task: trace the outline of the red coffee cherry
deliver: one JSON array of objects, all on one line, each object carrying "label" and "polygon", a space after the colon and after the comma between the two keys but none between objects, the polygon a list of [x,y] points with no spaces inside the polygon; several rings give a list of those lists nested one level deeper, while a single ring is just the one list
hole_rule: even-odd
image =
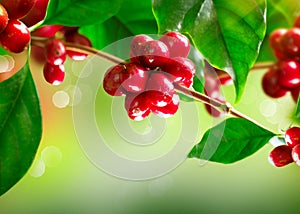
[{"label": "red coffee cherry", "polygon": [[275,55],[278,59],[283,59],[287,58],[286,54],[284,52],[282,45],[282,39],[283,35],[285,35],[287,31],[287,29],[280,28],[275,30],[270,34],[269,41],[271,48],[272,48]]},{"label": "red coffee cherry", "polygon": [[32,32],[32,35],[41,37],[50,38],[54,37],[57,32],[64,27],[61,25],[45,25],[47,26],[43,26],[39,28]]},{"label": "red coffee cherry", "polygon": [[165,43],[168,48],[170,53],[170,57],[182,57],[186,58],[188,56],[190,49],[190,43],[188,38],[182,34],[178,32],[168,32],[161,36],[161,38],[159,40]]},{"label": "red coffee cherry", "polygon": [[286,145],[282,145],[273,149],[270,153],[268,159],[271,164],[277,167],[280,167],[285,166],[293,162],[292,153],[292,148]]},{"label": "red coffee cherry", "polygon": [[300,16],[298,15],[295,20],[293,26],[293,27],[300,28]]},{"label": "red coffee cherry", "polygon": [[300,85],[300,63],[295,60],[283,60],[285,61],[280,61],[278,64],[278,83],[283,87],[291,89],[292,88],[299,87]]},{"label": "red coffee cherry", "polygon": [[163,42],[156,40],[151,40],[153,41],[148,41],[140,45],[140,54],[139,58],[142,65],[149,68],[154,69],[163,65],[168,61],[169,57],[169,51],[167,47]]},{"label": "red coffee cherry", "polygon": [[7,26],[4,31],[0,34],[0,40],[2,47],[8,51],[15,53],[19,53],[23,51],[28,45],[30,41],[30,33],[28,29],[25,24],[18,20],[10,19],[8,22]]},{"label": "red coffee cherry", "polygon": [[106,73],[104,77],[103,83],[103,87],[106,92],[112,96],[120,96],[124,95],[124,90],[122,86],[121,85],[129,76],[128,72],[127,74],[125,67],[121,63],[110,68]]},{"label": "red coffee cherry", "polygon": [[293,127],[286,130],[285,135],[285,142],[286,142],[288,146],[293,147],[299,144],[300,144],[300,128],[298,127]]},{"label": "red coffee cherry", "polygon": [[147,83],[146,90],[151,104],[158,107],[163,107],[170,103],[174,94],[176,93],[174,90],[174,86],[173,84],[165,74],[160,72],[154,72],[152,73],[151,73]]},{"label": "red coffee cherry", "polygon": [[300,29],[298,28],[294,28],[290,29],[282,36],[281,43],[284,52],[289,58],[298,57],[300,53]]},{"label": "red coffee cherry", "polygon": [[53,85],[58,85],[62,83],[64,79],[65,75],[64,69],[64,65],[53,65],[49,63],[46,63],[43,69],[43,72],[45,80],[49,83]]},{"label": "red coffee cherry", "polygon": [[273,98],[279,98],[284,96],[287,92],[287,90],[280,85],[279,86],[278,74],[274,67],[271,67],[264,75],[262,81],[262,87],[265,93],[269,96]]},{"label": "red coffee cherry", "polygon": [[143,120],[145,118],[151,113],[147,97],[147,92],[142,92],[144,93],[136,94],[127,94],[125,100],[125,108],[127,111],[129,118],[133,119],[131,120],[139,121]]},{"label": "red coffee cherry", "polygon": [[7,26],[8,22],[8,14],[6,10],[3,6],[3,5],[0,4],[0,33],[4,31],[4,30]]},{"label": "red coffee cherry", "polygon": [[179,107],[180,99],[177,93],[174,93],[172,99],[166,106],[162,107],[160,107],[152,105],[151,106],[150,108],[153,113],[158,116],[162,118],[168,118],[174,115],[177,111]]},{"label": "red coffee cherry", "polygon": [[1,0],[0,2],[6,9],[8,13],[10,19],[19,19],[23,17],[29,13],[29,12],[33,7],[36,1],[37,0]]},{"label": "red coffee cherry", "polygon": [[46,14],[47,7],[49,2],[49,0],[36,0],[35,5],[34,3],[34,8],[31,10],[29,12],[22,20],[28,27],[32,26],[43,20]]},{"label": "red coffee cherry", "polygon": [[48,63],[52,64],[53,65],[60,65],[64,63],[66,59],[66,50],[65,46],[60,39],[54,39],[48,41],[45,47],[45,55]]},{"label": "red coffee cherry", "polygon": [[[92,47],[91,41],[85,36],[80,34],[77,31],[72,33],[67,34],[65,38],[66,42],[70,42],[71,43],[85,46],[90,47]],[[74,51],[67,50],[67,54],[71,59],[76,60],[85,60],[88,55],[86,54]]]},{"label": "red coffee cherry", "polygon": [[126,69],[122,72],[126,72],[128,76],[127,77],[127,78],[123,80],[122,85],[123,88],[128,92],[132,93],[136,93],[144,91],[148,78],[148,72],[145,68],[140,65],[133,62],[129,62],[124,65],[124,69]]},{"label": "red coffee cherry", "polygon": [[140,49],[142,44],[146,42],[154,40],[149,36],[144,34],[140,34],[142,35],[138,35],[133,38],[130,45],[130,52],[132,53],[132,57],[137,56],[141,55],[140,54]]},{"label": "red coffee cherry", "polygon": [[300,144],[296,145],[294,148],[293,146],[292,153],[292,157],[294,162],[299,166],[300,166]]},{"label": "red coffee cherry", "polygon": [[180,84],[189,88],[192,84],[192,80],[195,74],[196,70],[194,63],[190,60],[186,58],[180,57],[171,58],[168,62],[161,66],[161,70],[170,74],[170,79],[174,82]]}]

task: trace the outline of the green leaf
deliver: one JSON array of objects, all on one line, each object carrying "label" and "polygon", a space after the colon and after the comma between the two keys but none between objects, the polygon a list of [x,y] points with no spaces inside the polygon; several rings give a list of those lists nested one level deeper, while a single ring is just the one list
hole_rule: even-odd
[{"label": "green leaf", "polygon": [[266,36],[263,42],[259,56],[257,61],[260,62],[274,61],[278,60],[276,59],[272,50],[269,44],[269,37],[272,32],[276,29],[281,28],[290,28],[293,24],[295,17],[300,14],[300,7],[299,0],[279,0],[281,1],[275,0],[268,0],[267,5],[267,27]]},{"label": "green leaf", "polygon": [[8,55],[8,52],[1,47],[0,48],[0,55]]},{"label": "green leaf", "polygon": [[9,79],[1,83],[0,84],[0,163],[0,195],[4,194],[22,178],[29,168],[35,156],[41,137],[42,129],[41,114],[38,95],[29,69],[29,65],[27,63],[19,72]]},{"label": "green leaf", "polygon": [[300,97],[299,95],[296,109],[296,115],[295,113],[296,119],[300,120]]},{"label": "green leaf", "polygon": [[265,35],[266,27],[265,13],[266,9],[265,1],[261,0],[234,0],[230,1],[226,0],[192,0],[188,1],[182,0],[153,0],[153,8],[159,27],[159,32],[169,31],[174,30],[190,34],[194,44],[212,66],[228,72],[234,81],[236,92],[236,102],[241,98],[249,71],[254,64],[259,53],[259,49]]},{"label": "green leaf", "polygon": [[85,26],[80,28],[80,32],[88,37],[92,42],[94,48],[101,49],[111,44],[127,37],[139,34],[157,34],[157,28],[156,21],[153,15],[152,11],[152,7],[151,0],[138,1],[132,0],[124,0],[118,13],[114,16],[102,23],[98,23],[91,25]]},{"label": "green leaf", "polygon": [[120,6],[123,1],[121,0],[87,0],[83,1],[77,0],[51,0],[48,7],[46,17],[43,23],[47,25],[52,24],[61,24],[65,26],[81,26],[93,24],[98,22],[102,22],[108,19],[117,13],[120,8]]},{"label": "green leaf", "polygon": [[268,131],[247,120],[238,118],[231,118],[224,121],[218,125],[207,131],[204,135],[200,143],[194,146],[188,156],[190,158],[197,158],[226,164],[233,163],[240,160],[245,158],[251,155],[257,151],[270,141],[269,140],[276,135]]}]

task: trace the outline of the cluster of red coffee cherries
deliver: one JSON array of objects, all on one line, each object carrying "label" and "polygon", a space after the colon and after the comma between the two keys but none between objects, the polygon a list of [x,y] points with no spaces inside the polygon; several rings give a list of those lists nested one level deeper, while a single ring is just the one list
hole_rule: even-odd
[{"label": "cluster of red coffee cherries", "polygon": [[299,62],[300,54],[300,15],[295,21],[293,27],[290,29],[278,29],[272,32],[269,39],[270,45],[273,50],[274,54],[278,60],[268,71],[264,76],[262,81],[262,85],[264,92],[268,95],[273,98],[277,98],[285,96],[289,92],[290,92],[294,101],[297,102],[299,96],[300,86],[300,60]]},{"label": "cluster of red coffee cherries", "polygon": [[280,167],[285,166],[293,162],[300,166],[300,128],[298,127],[292,127],[285,131],[285,139],[286,145],[281,145],[277,147],[276,147],[270,152],[269,156],[269,160],[271,164],[277,167]]},{"label": "cluster of red coffee cherries", "polygon": [[44,26],[34,31],[31,35],[47,38],[49,39],[46,43],[45,48],[41,48],[37,47],[32,50],[34,52],[33,55],[38,61],[44,63],[43,73],[45,80],[49,83],[54,85],[58,85],[64,80],[65,74],[64,64],[67,56],[74,60],[84,60],[88,55],[83,53],[67,50],[63,41],[67,42],[86,46],[91,47],[92,45],[89,39],[83,35],[78,32],[78,28],[74,27],[66,27],[59,25],[47,25],[49,26]]},{"label": "cluster of red coffee cherries", "polygon": [[1,0],[0,3],[0,43],[3,48],[9,52],[18,53],[22,52],[28,45],[30,41],[30,33],[27,27],[20,19],[26,16],[33,7],[35,3],[35,0],[11,1],[13,0]]},{"label": "cluster of red coffee cherries", "polygon": [[130,45],[130,62],[119,64],[112,67],[106,72],[103,82],[104,91],[113,96],[120,96],[125,95],[125,108],[130,118],[137,121],[146,118],[151,112],[163,118],[167,118],[173,115],[177,112],[179,104],[179,97],[174,88],[174,83],[188,88],[192,86],[193,80],[196,70],[194,63],[187,58],[190,50],[190,43],[187,37],[178,32],[168,32],[159,38],[159,40],[155,40],[147,35],[138,35],[133,38]]}]

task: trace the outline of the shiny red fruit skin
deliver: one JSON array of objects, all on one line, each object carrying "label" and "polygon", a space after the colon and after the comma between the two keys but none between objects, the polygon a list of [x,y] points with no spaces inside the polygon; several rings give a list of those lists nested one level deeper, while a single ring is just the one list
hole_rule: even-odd
[{"label": "shiny red fruit skin", "polygon": [[144,93],[136,94],[127,94],[125,100],[125,108],[130,119],[137,121],[140,121],[147,117],[151,112],[150,109],[147,97],[147,92],[142,92]]},{"label": "shiny red fruit skin", "polygon": [[174,115],[177,111],[179,107],[180,99],[177,93],[174,93],[174,94],[171,101],[165,106],[163,107],[158,107],[153,105],[152,104],[150,108],[153,113],[158,116],[162,118],[168,118]]},{"label": "shiny red fruit skin", "polygon": [[268,159],[270,163],[274,166],[278,167],[282,167],[287,165],[293,162],[292,153],[292,148],[286,145],[280,145],[282,146],[275,147],[270,153]]},{"label": "shiny red fruit skin", "polygon": [[295,20],[293,26],[294,27],[300,28],[300,16],[298,15]]},{"label": "shiny red fruit skin", "polygon": [[170,57],[182,57],[186,58],[188,56],[190,49],[190,43],[188,38],[182,34],[178,32],[168,32],[161,36],[161,38],[159,40],[165,43],[168,48],[170,53]]},{"label": "shiny red fruit skin", "polygon": [[295,103],[299,102],[298,101],[300,91],[300,87],[298,87],[296,88],[291,90],[291,95]]},{"label": "shiny red fruit skin", "polygon": [[144,34],[140,34],[142,35],[138,35],[133,38],[130,44],[130,52],[132,53],[132,57],[137,56],[141,55],[140,54],[140,49],[142,44],[146,42],[154,40],[149,36]]},{"label": "shiny red fruit skin", "polygon": [[45,47],[45,52],[46,58],[48,63],[55,65],[59,65],[64,63],[66,59],[66,50],[65,46],[60,39],[53,39],[48,41]]},{"label": "shiny red fruit skin", "polygon": [[31,10],[29,12],[22,20],[28,27],[30,27],[36,24],[41,21],[45,18],[47,8],[49,1],[50,0],[36,0],[35,5],[34,3],[34,8]]},{"label": "shiny red fruit skin", "polygon": [[169,51],[167,47],[163,42],[156,40],[151,40],[153,41],[148,41],[140,45],[140,54],[139,58],[142,65],[149,68],[154,69],[163,65],[169,60]]},{"label": "shiny red fruit skin", "polygon": [[103,87],[106,92],[112,96],[121,96],[125,94],[122,86],[121,85],[129,76],[129,75],[126,71],[124,65],[120,64],[119,64],[109,68],[104,77],[103,83]]},{"label": "shiny red fruit skin", "polygon": [[0,35],[0,40],[2,47],[8,51],[15,53],[19,53],[23,51],[28,45],[30,41],[30,33],[28,29],[25,24],[18,20],[17,20],[12,19],[8,21],[8,24],[6,28]]},{"label": "shiny red fruit skin", "polygon": [[281,43],[285,56],[286,54],[289,58],[298,57],[300,53],[300,29],[298,28],[294,28],[290,29],[282,36]]},{"label": "shiny red fruit skin", "polygon": [[127,92],[132,93],[138,93],[144,91],[148,78],[148,71],[142,66],[138,64],[133,62],[129,62],[124,65],[125,69],[124,73],[125,71],[128,75],[126,80],[125,78],[123,82],[122,81],[122,86]]},{"label": "shiny red fruit skin", "polygon": [[278,98],[282,97],[286,95],[287,91],[286,89],[279,85],[278,74],[275,68],[271,67],[264,75],[262,81],[262,87],[264,92],[269,96],[273,98]]},{"label": "shiny red fruit skin", "polygon": [[271,34],[269,38],[269,43],[271,47],[272,48],[275,55],[278,59],[282,59],[287,58],[287,55],[286,57],[284,52],[283,54],[282,39],[283,35],[284,36],[287,31],[287,29],[279,28],[281,29],[274,30]]},{"label": "shiny red fruit skin", "polygon": [[161,70],[166,73],[170,74],[170,76],[171,80],[188,88],[192,86],[192,81],[188,80],[192,80],[195,74],[196,70],[194,63],[190,60],[186,58],[180,57],[176,57],[169,60],[168,61],[168,62],[161,66]]},{"label": "shiny red fruit skin", "polygon": [[286,142],[288,146],[293,147],[299,144],[300,144],[300,128],[298,127],[290,127],[292,128],[287,129],[285,133],[285,142]]},{"label": "shiny red fruit skin", "polygon": [[278,82],[281,86],[289,89],[293,88],[298,87],[300,86],[300,63],[295,60],[286,60],[284,61],[280,61],[278,64]]},{"label": "shiny red fruit skin", "polygon": [[0,33],[4,31],[8,23],[8,14],[5,8],[0,4]]},{"label": "shiny red fruit skin", "polygon": [[[80,34],[77,32],[72,32],[74,33],[67,34],[65,38],[66,42],[70,42],[71,43],[85,46],[90,47],[92,47],[91,41],[85,36]],[[73,51],[67,50],[67,54],[71,59],[76,60],[84,60],[89,55],[87,54],[81,53]]]},{"label": "shiny red fruit skin", "polygon": [[158,72],[152,72],[149,78],[147,83],[146,90],[149,96],[149,99],[152,105],[159,107],[163,107],[167,105],[171,101],[173,96],[176,92],[175,92],[173,83],[170,80],[164,73]]},{"label": "shiny red fruit skin", "polygon": [[37,0],[1,0],[0,2],[6,9],[8,13],[10,19],[20,19],[29,13],[29,12],[33,7],[36,1]]},{"label": "shiny red fruit skin", "polygon": [[54,37],[57,32],[64,27],[61,25],[45,25],[47,26],[43,26],[39,28],[32,32],[32,35],[40,37],[50,38]]},{"label": "shiny red fruit skin", "polygon": [[47,63],[46,63],[43,69],[43,72],[45,80],[49,83],[53,85],[58,85],[62,83],[64,79],[65,75],[64,69],[64,65],[54,65]]},{"label": "shiny red fruit skin", "polygon": [[300,144],[296,145],[294,148],[293,146],[292,153],[292,157],[294,162],[299,166],[300,166]]}]

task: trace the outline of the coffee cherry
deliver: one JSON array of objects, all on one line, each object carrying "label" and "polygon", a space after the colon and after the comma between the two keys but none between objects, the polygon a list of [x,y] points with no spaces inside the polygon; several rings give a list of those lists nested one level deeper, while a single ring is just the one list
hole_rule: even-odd
[{"label": "coffee cherry", "polygon": [[64,79],[65,75],[64,69],[64,65],[53,65],[49,63],[46,63],[43,70],[44,77],[47,82],[53,85],[58,85],[62,83]]},{"label": "coffee cherry", "polygon": [[129,75],[126,71],[124,65],[120,64],[119,64],[110,68],[106,73],[104,77],[103,83],[103,87],[106,92],[112,96],[120,96],[124,95],[124,91],[122,86],[121,88],[121,84],[129,77]]},{"label": "coffee cherry", "polygon": [[284,52],[289,58],[298,57],[300,53],[300,29],[298,28],[293,28],[289,30],[282,36],[281,43],[282,47],[284,51]]},{"label": "coffee cherry", "polygon": [[154,40],[149,36],[144,34],[140,34],[142,35],[138,35],[133,38],[130,45],[130,52],[132,53],[132,57],[137,56],[141,55],[140,54],[140,49],[142,44],[146,42]]},{"label": "coffee cherry", "polygon": [[178,83],[185,86],[189,88],[192,85],[192,81],[194,74],[195,76],[196,68],[194,64],[191,60],[181,57],[176,57],[174,58],[169,60],[168,62],[161,66],[162,71],[166,72],[170,74],[170,78],[173,82]]},{"label": "coffee cherry", "polygon": [[[65,38],[66,42],[70,42],[71,43],[85,46],[90,47],[92,46],[91,42],[86,36],[82,35],[77,32],[75,32],[67,34]],[[71,59],[76,60],[84,60],[88,55],[86,54],[74,51],[67,50],[67,54]]]},{"label": "coffee cherry", "polygon": [[283,87],[290,88],[294,88],[300,86],[300,63],[294,60],[286,60],[284,61],[280,61],[278,65],[278,80],[279,84]]},{"label": "coffee cherry", "polygon": [[280,167],[285,166],[293,162],[292,154],[292,148],[286,145],[282,145],[273,149],[270,153],[268,159],[271,164],[277,167]]},{"label": "coffee cherry", "polygon": [[293,147],[299,144],[300,144],[300,128],[298,127],[293,127],[286,130],[285,135],[285,142],[286,142],[288,146]]},{"label": "coffee cherry", "polygon": [[151,105],[150,110],[151,108],[151,112],[152,112],[156,115],[162,118],[168,118],[174,115],[177,111],[179,107],[180,99],[177,93],[174,93],[174,94],[171,101],[165,106],[164,107],[160,107]]},{"label": "coffee cherry", "polygon": [[169,57],[169,52],[167,47],[163,42],[156,40],[151,40],[153,41],[148,41],[140,45],[140,54],[139,58],[143,66],[148,67],[152,69],[154,69],[163,65],[168,61]]},{"label": "coffee cherry", "polygon": [[271,34],[269,38],[269,42],[271,47],[272,48],[275,55],[278,59],[283,59],[287,58],[285,54],[284,52],[283,54],[282,40],[283,34],[284,36],[287,31],[287,29],[285,29],[281,28],[281,29],[274,30]]},{"label": "coffee cherry", "polygon": [[49,2],[49,0],[36,0],[35,5],[34,3],[34,8],[31,10],[29,12],[22,20],[28,27],[32,26],[43,20],[46,14],[47,7]]},{"label": "coffee cherry", "polygon": [[147,92],[144,92],[137,95],[135,94],[130,95],[126,95],[125,102],[125,108],[127,111],[128,116],[133,120],[138,121],[140,121],[147,117],[151,112],[149,106],[150,106],[148,102],[147,96]]},{"label": "coffee cherry", "polygon": [[190,49],[190,44],[189,39],[185,36],[178,32],[168,32],[164,34],[159,40],[165,43],[168,48],[170,53],[170,57],[182,57],[186,58],[188,56]]},{"label": "coffee cherry", "polygon": [[39,28],[32,32],[32,35],[41,37],[50,38],[54,37],[57,32],[64,27],[61,25],[45,25],[47,26],[43,26]]},{"label": "coffee cherry", "polygon": [[294,27],[300,28],[300,16],[298,15],[295,20],[293,26]]},{"label": "coffee cherry", "polygon": [[30,41],[30,33],[28,29],[25,24],[18,20],[10,19],[8,22],[7,26],[4,31],[0,34],[0,40],[2,47],[8,51],[15,53],[19,53],[23,51],[28,45]]},{"label": "coffee cherry", "polygon": [[298,101],[300,91],[300,87],[298,87],[296,88],[291,90],[291,94],[294,101],[296,104]]},{"label": "coffee cherry", "polygon": [[8,23],[8,15],[6,10],[0,3],[0,33],[3,32],[6,27]]},{"label": "coffee cherry", "polygon": [[45,53],[48,64],[49,63],[53,65],[59,65],[64,63],[66,59],[66,50],[65,46],[60,39],[54,39],[48,41],[45,47]]},{"label": "coffee cherry", "polygon": [[153,72],[150,76],[147,83],[146,90],[149,96],[150,101],[152,105],[159,107],[163,107],[167,105],[171,101],[173,96],[176,92],[174,90],[174,86],[172,83],[164,73],[158,72]]},{"label": "coffee cherry", "polygon": [[262,86],[265,93],[269,96],[273,98],[279,98],[284,96],[287,92],[287,90],[283,88],[283,87],[279,85],[278,74],[274,67],[271,67],[264,75],[262,81]]},{"label": "coffee cherry", "polygon": [[122,72],[126,72],[128,76],[127,77],[127,78],[123,80],[122,85],[123,88],[127,91],[131,93],[134,93],[141,92],[145,89],[148,78],[148,72],[145,68],[140,65],[133,62],[129,62],[124,65],[124,69],[126,69]]},{"label": "coffee cherry", "polygon": [[292,153],[292,157],[294,162],[299,166],[300,166],[300,144],[296,145],[294,148],[293,146]]},{"label": "coffee cherry", "polygon": [[37,0],[1,0],[0,2],[6,9],[8,13],[10,19],[19,19],[23,17],[29,13],[29,12],[33,7],[36,1]]}]

